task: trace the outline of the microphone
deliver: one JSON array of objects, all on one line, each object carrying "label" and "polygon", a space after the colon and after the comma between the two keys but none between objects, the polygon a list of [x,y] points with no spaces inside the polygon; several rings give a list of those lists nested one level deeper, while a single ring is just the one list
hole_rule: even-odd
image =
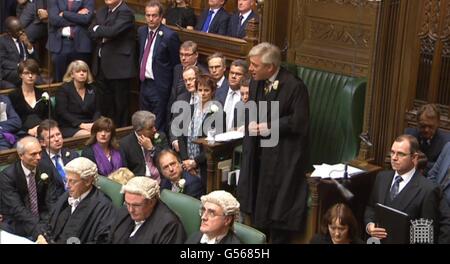
[{"label": "microphone", "polygon": [[345,199],[348,201],[350,201],[354,196],[354,194],[349,190],[337,181],[335,179],[331,178],[331,180],[337,187],[337,188]]},{"label": "microphone", "polygon": [[373,145],[374,144],[370,141],[368,132],[362,132],[359,136],[359,137],[368,147],[372,147]]}]

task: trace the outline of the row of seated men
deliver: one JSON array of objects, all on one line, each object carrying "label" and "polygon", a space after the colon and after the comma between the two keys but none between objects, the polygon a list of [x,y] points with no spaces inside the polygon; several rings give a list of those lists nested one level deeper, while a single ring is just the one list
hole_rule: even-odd
[{"label": "row of seated men", "polygon": [[[157,124],[160,129],[165,130],[167,123],[166,114],[173,84],[178,82],[174,78],[174,68],[180,61],[179,49],[180,43],[177,33],[162,24],[163,18],[163,7],[158,1],[150,1],[145,8],[145,17],[147,25],[139,28],[137,32],[138,43],[136,43],[135,21],[134,12],[121,0],[107,1],[106,6],[98,9],[94,18],[94,5],[92,0],[63,3],[57,2],[48,4],[49,35],[46,46],[51,55],[53,65],[55,82],[62,81],[65,72],[71,61],[79,59],[84,61],[92,68],[92,72],[97,82],[99,90],[102,94],[102,114],[112,118],[119,127],[126,126],[129,119],[128,113],[131,81],[138,76],[140,80],[140,109],[151,111],[158,116]],[[32,43],[23,27],[17,19],[9,18],[5,21],[8,34],[0,38],[0,53],[2,60],[2,79],[9,81],[16,86],[20,86],[20,79],[17,75],[17,68],[18,60],[24,60],[29,57],[33,57],[35,52]],[[224,0],[210,2],[211,8],[216,13],[208,15],[208,19],[204,23],[207,29],[216,25],[216,21],[224,14],[223,8]],[[244,1],[238,5],[246,20],[241,19],[241,28],[253,13],[252,8],[254,1]],[[190,57],[196,54],[188,53]],[[228,21],[228,14],[224,20]]]},{"label": "row of seated men", "polygon": [[[126,169],[118,170],[111,178],[118,179],[124,183],[121,191],[124,195],[124,206],[116,208],[105,194],[94,186],[98,176],[96,163],[84,157],[74,158],[64,166],[66,184],[62,187],[59,176],[40,162],[40,144],[36,138],[27,137],[20,140],[18,147],[20,160],[3,171],[0,180],[2,187],[0,188],[2,217],[1,228],[16,235],[25,237],[42,244],[53,243],[69,243],[75,239],[82,243],[158,244],[185,243],[231,243],[236,244],[241,242],[232,230],[234,221],[239,218],[239,204],[232,195],[224,191],[215,191],[201,197],[202,205],[199,212],[202,222],[199,231],[191,235],[187,240],[186,233],[178,217],[160,199],[160,183],[148,177],[136,177]],[[182,191],[192,183],[182,178],[181,164],[177,154],[170,150],[163,150],[157,158],[167,182],[174,180],[178,189],[172,191]]]}]

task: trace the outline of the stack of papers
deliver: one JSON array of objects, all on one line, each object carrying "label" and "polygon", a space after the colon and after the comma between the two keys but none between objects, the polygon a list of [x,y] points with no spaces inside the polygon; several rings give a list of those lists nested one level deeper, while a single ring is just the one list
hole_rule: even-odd
[{"label": "stack of papers", "polygon": [[26,238],[15,235],[2,230],[0,230],[0,244],[36,244],[36,243]]},{"label": "stack of papers", "polygon": [[[340,164],[331,165],[323,163],[322,165],[313,165],[314,169],[315,169],[313,173],[312,172],[311,177],[330,178],[336,179],[339,178],[344,178],[345,164],[340,163]],[[348,165],[347,171],[349,177],[365,172],[365,171],[352,166]]]},{"label": "stack of papers", "polygon": [[224,133],[216,135],[215,136],[215,141],[220,142],[224,142],[233,140],[242,138],[244,137],[244,133],[243,132],[235,131],[231,131],[229,132]]}]

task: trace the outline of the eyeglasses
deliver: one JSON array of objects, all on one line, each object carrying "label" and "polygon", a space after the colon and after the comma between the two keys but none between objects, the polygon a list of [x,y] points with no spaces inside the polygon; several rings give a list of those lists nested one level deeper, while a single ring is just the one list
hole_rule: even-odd
[{"label": "eyeglasses", "polygon": [[68,179],[67,181],[67,185],[69,185],[73,186],[77,184],[83,180],[81,179],[76,179],[78,180],[72,179]]},{"label": "eyeglasses", "polygon": [[396,152],[392,151],[390,153],[390,157],[394,157],[396,154],[399,158],[403,158],[409,155],[411,155],[411,153]]},{"label": "eyeglasses", "polygon": [[193,53],[180,53],[180,55],[179,53],[180,57],[189,57],[195,54]]},{"label": "eyeglasses", "polygon": [[141,209],[144,205],[145,207],[145,202],[140,204],[132,204],[125,202],[124,203],[127,207],[128,208]]},{"label": "eyeglasses", "polygon": [[206,216],[209,218],[213,218],[219,216],[226,216],[223,214],[217,214],[217,212],[213,210],[204,208],[205,207],[203,207],[199,209],[199,215],[202,217],[205,213],[206,211]]}]

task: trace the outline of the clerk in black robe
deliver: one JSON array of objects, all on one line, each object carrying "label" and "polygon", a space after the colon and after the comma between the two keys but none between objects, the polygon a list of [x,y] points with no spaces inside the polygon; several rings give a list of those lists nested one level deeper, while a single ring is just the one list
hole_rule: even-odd
[{"label": "clerk in black robe", "polygon": [[[56,203],[49,220],[49,228],[44,236],[47,243],[59,243],[63,244],[70,243],[70,238],[76,238],[82,243],[103,243],[107,241],[109,231],[113,220],[115,216],[115,210],[110,199],[93,185],[97,174],[97,167],[93,161],[83,157],[79,157],[69,162],[65,167],[67,178],[68,191],[61,196]],[[40,236],[38,243],[43,242]]]},{"label": "clerk in black robe", "polygon": [[115,222],[111,230],[109,241],[114,244],[180,244],[184,242],[186,238],[186,234],[182,224],[178,218],[163,202],[159,200],[159,186],[157,181],[147,177],[134,177],[127,182],[121,189],[125,194],[125,206],[121,209]]}]

